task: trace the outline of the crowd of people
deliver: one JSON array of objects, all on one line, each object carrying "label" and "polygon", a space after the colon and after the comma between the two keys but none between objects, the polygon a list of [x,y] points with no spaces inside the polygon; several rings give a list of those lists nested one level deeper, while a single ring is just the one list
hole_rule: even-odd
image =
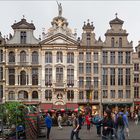
[{"label": "crowd of people", "polygon": [[[69,138],[70,136],[70,140],[74,140],[74,136],[76,139],[77,140],[81,140],[80,136],[80,132],[83,126],[83,125],[87,125],[87,133],[90,133],[90,130],[91,126],[95,126],[97,131],[96,132],[98,137],[101,137],[102,140],[112,140],[110,139],[117,140],[126,140],[126,136],[127,138],[129,135],[129,125],[128,116],[128,112],[123,110],[119,111],[112,112],[110,109],[106,109],[101,117],[97,111],[94,116],[89,112],[83,115],[81,112],[74,113],[73,112],[71,116],[72,122],[72,128]],[[47,128],[47,140],[49,140],[50,131],[53,124],[52,123],[52,119],[49,113],[47,113],[45,120],[45,121]],[[61,126],[62,118],[61,114],[58,114],[57,123],[58,121],[58,127],[59,129],[63,129],[62,124]],[[138,116],[136,113],[134,118],[135,118],[138,124]]]}]

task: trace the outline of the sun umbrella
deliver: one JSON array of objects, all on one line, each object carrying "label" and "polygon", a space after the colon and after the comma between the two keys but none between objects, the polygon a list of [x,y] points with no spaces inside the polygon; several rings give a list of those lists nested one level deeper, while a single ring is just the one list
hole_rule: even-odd
[{"label": "sun umbrella", "polygon": [[65,112],[65,109],[60,109],[61,112]]}]

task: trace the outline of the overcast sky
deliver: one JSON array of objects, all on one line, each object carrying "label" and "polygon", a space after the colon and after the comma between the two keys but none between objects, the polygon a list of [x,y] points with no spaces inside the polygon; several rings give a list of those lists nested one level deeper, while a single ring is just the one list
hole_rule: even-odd
[{"label": "overcast sky", "polygon": [[[62,15],[62,16],[66,18],[69,23],[69,26],[73,31],[76,27],[78,35],[79,36],[81,37],[83,22],[88,20],[86,19],[89,19],[91,23],[93,21],[95,28],[96,40],[100,36],[101,36],[103,41],[104,41],[104,35],[106,31],[110,28],[109,23],[109,21],[115,18],[115,14],[116,12],[118,13],[118,17],[124,21],[124,23],[123,28],[126,29],[129,34],[128,39],[130,42],[131,40],[135,43],[133,43],[134,47],[138,44],[138,42],[140,39],[140,2],[138,1],[85,1],[76,1],[72,0],[74,1],[59,1],[62,5],[63,10]],[[50,26],[51,28],[51,23],[52,19],[58,15],[58,7],[56,1],[51,1],[47,0],[45,1],[0,1],[0,30],[2,33],[2,35],[7,35],[10,33],[14,34],[13,33],[11,26],[15,21],[19,22],[23,16],[23,14],[29,23],[32,19],[36,28],[35,33],[35,35],[38,39],[38,36],[42,34],[42,28],[45,28],[47,30]]]}]

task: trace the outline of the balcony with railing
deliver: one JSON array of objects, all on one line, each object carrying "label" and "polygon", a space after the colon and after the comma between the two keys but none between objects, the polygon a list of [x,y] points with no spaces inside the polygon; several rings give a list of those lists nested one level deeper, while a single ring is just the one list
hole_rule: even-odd
[{"label": "balcony with railing", "polygon": [[23,66],[31,64],[28,62],[17,62],[17,64]]},{"label": "balcony with railing", "polygon": [[61,82],[56,82],[55,85],[55,87],[59,87],[64,88],[65,83],[60,81]]},{"label": "balcony with railing", "polygon": [[86,84],[85,87],[86,90],[93,90],[93,85],[89,84]]}]

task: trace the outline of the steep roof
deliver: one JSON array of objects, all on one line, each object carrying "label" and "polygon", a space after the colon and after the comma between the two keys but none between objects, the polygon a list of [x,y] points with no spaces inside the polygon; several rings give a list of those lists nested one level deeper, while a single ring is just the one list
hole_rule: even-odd
[{"label": "steep roof", "polygon": [[33,23],[29,23],[25,20],[27,19],[22,18],[24,19],[20,19],[22,20],[17,23],[14,23],[11,27],[14,29],[30,29],[35,30],[35,27]]},{"label": "steep roof", "polygon": [[124,21],[120,19],[116,16],[117,17],[109,22],[111,24],[123,24],[124,22]]}]

